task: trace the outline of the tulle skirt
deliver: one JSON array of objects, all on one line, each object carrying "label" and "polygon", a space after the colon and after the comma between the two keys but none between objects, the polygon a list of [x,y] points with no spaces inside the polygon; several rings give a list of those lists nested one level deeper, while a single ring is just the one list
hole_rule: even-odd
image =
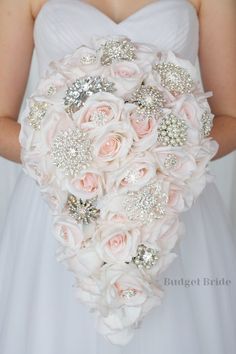
[{"label": "tulle skirt", "polygon": [[234,235],[220,195],[214,183],[209,184],[193,207],[181,216],[186,226],[186,234],[176,248],[178,256],[161,278],[160,283],[165,293],[162,304],[156,308],[147,316],[129,344],[124,347],[115,346],[96,333],[93,316],[86,307],[75,299],[73,291],[73,274],[67,271],[64,266],[56,261],[55,252],[58,245],[52,234],[52,220],[48,207],[42,199],[36,183],[22,172],[16,184],[1,237],[0,254],[0,354],[172,354],[236,354],[236,307],[235,303],[236,289],[235,282],[236,260],[236,251]]}]

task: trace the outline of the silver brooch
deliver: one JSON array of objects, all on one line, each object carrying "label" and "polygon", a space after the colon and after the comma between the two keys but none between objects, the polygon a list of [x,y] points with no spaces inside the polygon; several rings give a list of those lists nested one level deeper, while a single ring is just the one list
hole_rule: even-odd
[{"label": "silver brooch", "polygon": [[133,261],[137,266],[139,268],[144,268],[149,269],[156,264],[159,258],[158,255],[158,251],[142,244],[138,246],[137,250],[137,254],[134,258],[133,256]]},{"label": "silver brooch", "polygon": [[[164,106],[165,100],[163,95],[161,91],[159,91],[156,87],[150,86],[146,86],[142,85],[139,89],[136,90],[128,101],[137,105],[137,107],[136,111],[138,115],[138,116],[141,115],[142,119],[151,118],[156,117]],[[140,117],[136,118],[141,119]]]},{"label": "silver brooch", "polygon": [[175,146],[181,146],[186,142],[187,138],[187,125],[185,121],[171,113],[165,117],[162,118],[160,125],[158,129],[158,141],[164,145]]},{"label": "silver brooch", "polygon": [[136,53],[135,55],[136,48],[134,44],[128,39],[123,39],[119,40],[110,40],[105,42],[105,44],[101,45],[100,50],[102,51],[101,62],[102,65],[109,65],[113,63],[113,62],[126,61],[132,61],[136,59]]},{"label": "silver brooch", "polygon": [[69,195],[67,201],[66,206],[70,215],[71,216],[75,219],[77,223],[81,223],[88,224],[94,221],[98,218],[100,214],[100,210],[95,207],[94,205],[95,199],[88,199],[84,201],[82,199],[78,199],[73,195]]},{"label": "silver brooch", "polygon": [[29,123],[35,131],[36,130],[40,130],[41,126],[41,122],[45,116],[47,111],[48,105],[46,102],[36,102],[31,106],[29,114],[27,118]]},{"label": "silver brooch", "polygon": [[164,166],[166,169],[170,169],[175,167],[177,163],[177,157],[173,154],[168,154],[164,162]]},{"label": "silver brooch", "polygon": [[81,170],[89,166],[92,160],[92,153],[91,142],[89,138],[88,139],[88,134],[82,131],[78,128],[74,129],[75,130],[70,129],[60,132],[55,138],[51,147],[51,157],[55,165],[59,168],[64,171],[65,175],[75,176],[79,174]]},{"label": "silver brooch", "polygon": [[207,111],[205,111],[202,116],[201,119],[202,126],[201,129],[201,133],[203,137],[206,137],[210,135],[211,130],[213,126],[213,115]]},{"label": "silver brooch", "polygon": [[173,95],[177,95],[181,94],[190,93],[193,88],[194,84],[194,82],[192,79],[190,74],[183,68],[170,62],[165,62],[163,63],[154,65],[153,70],[158,72],[160,76],[162,86],[169,90]]},{"label": "silver brooch", "polygon": [[66,94],[64,98],[64,103],[66,107],[66,111],[69,113],[75,112],[81,108],[84,104],[88,97],[95,93],[102,92],[115,92],[114,83],[110,82],[104,78],[100,76],[85,76],[84,78],[78,79],[67,89]]},{"label": "silver brooch", "polygon": [[125,210],[127,214],[128,219],[132,221],[139,222],[142,224],[146,224],[151,222],[164,216],[166,212],[166,207],[168,200],[167,194],[162,191],[161,185],[157,182],[153,182],[143,187],[137,191],[129,191],[124,199],[123,205]]}]

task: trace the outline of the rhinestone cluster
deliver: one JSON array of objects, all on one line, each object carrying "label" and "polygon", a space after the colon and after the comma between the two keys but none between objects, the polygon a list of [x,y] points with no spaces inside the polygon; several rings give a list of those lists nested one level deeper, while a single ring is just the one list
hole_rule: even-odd
[{"label": "rhinestone cluster", "polygon": [[102,92],[115,92],[114,83],[110,82],[106,79],[100,76],[86,76],[78,79],[67,89],[66,94],[64,98],[64,103],[66,107],[66,111],[69,113],[75,112],[81,108],[84,104],[88,97],[95,93]]},{"label": "rhinestone cluster", "polygon": [[92,155],[91,141],[90,140],[87,133],[81,131],[81,130],[77,128],[75,129],[69,129],[65,131],[60,132],[55,138],[51,147],[51,157],[54,164],[59,168],[64,171],[65,175],[75,176],[79,174],[83,169],[89,166],[93,158]]},{"label": "rhinestone cluster", "polygon": [[129,289],[125,289],[121,291],[121,295],[123,298],[128,300],[133,297],[137,294],[137,290],[136,289],[128,288]]},{"label": "rhinestone cluster", "polygon": [[168,154],[164,162],[164,166],[166,169],[170,169],[175,167],[177,163],[177,159],[175,155],[173,154]]},{"label": "rhinestone cluster", "polygon": [[186,122],[182,119],[176,116],[172,113],[171,113],[165,117],[162,118],[160,125],[158,129],[158,141],[162,144],[172,146],[181,146],[186,142],[187,138],[187,126]]},{"label": "rhinestone cluster", "polygon": [[189,93],[192,91],[194,85],[194,81],[192,79],[190,74],[183,68],[170,62],[165,62],[163,63],[154,65],[153,69],[159,73],[161,80],[161,84],[174,95]]},{"label": "rhinestone cluster", "polygon": [[207,111],[205,111],[202,116],[201,119],[202,126],[201,129],[202,136],[205,137],[209,136],[212,128],[213,126],[213,115]]},{"label": "rhinestone cluster", "polygon": [[45,102],[36,102],[31,106],[29,114],[27,118],[29,123],[35,131],[40,130],[41,124],[41,122],[45,116],[47,112],[48,104]]},{"label": "rhinestone cluster", "polygon": [[140,178],[140,171],[136,169],[137,170],[132,169],[130,170],[128,170],[123,180],[129,184],[133,184],[133,185],[137,183]]},{"label": "rhinestone cluster", "polygon": [[136,110],[138,117],[140,120],[139,116],[143,117],[142,119],[151,118],[156,117],[164,106],[165,100],[163,94],[156,87],[150,86],[146,86],[142,85],[140,88],[135,91],[129,100],[129,102],[133,103],[137,105],[137,110]]},{"label": "rhinestone cluster", "polygon": [[101,64],[104,65],[109,65],[113,63],[113,62],[126,61],[132,61],[136,59],[136,55],[135,53],[136,49],[134,44],[128,39],[122,39],[120,40],[110,40],[105,42],[100,48],[102,52],[101,60]]},{"label": "rhinestone cluster", "polygon": [[125,210],[127,214],[128,219],[135,222],[139,222],[142,224],[146,224],[151,222],[164,216],[166,212],[166,207],[168,200],[167,194],[163,192],[161,187],[159,183],[153,182],[143,187],[137,191],[129,191],[124,199],[123,205]]},{"label": "rhinestone cluster", "polygon": [[47,96],[51,97],[52,96],[56,93],[56,87],[52,86],[49,86],[47,93]]},{"label": "rhinestone cluster", "polygon": [[144,268],[149,269],[156,264],[159,258],[158,255],[158,251],[142,244],[138,246],[137,250],[137,254],[134,258],[133,256],[133,261],[137,266],[139,268]]},{"label": "rhinestone cluster", "polygon": [[97,59],[96,55],[92,54],[87,54],[83,55],[80,59],[80,63],[83,65],[89,65],[95,63]]},{"label": "rhinestone cluster", "polygon": [[98,218],[100,214],[100,210],[95,207],[94,204],[95,199],[94,198],[89,200],[90,199],[83,201],[82,199],[78,199],[73,195],[69,195],[67,201],[66,205],[69,213],[76,221],[78,223],[88,224],[94,221]]},{"label": "rhinestone cluster", "polygon": [[91,116],[91,122],[92,122],[97,126],[102,126],[106,124],[109,120],[109,117],[102,111],[97,110],[93,112]]}]

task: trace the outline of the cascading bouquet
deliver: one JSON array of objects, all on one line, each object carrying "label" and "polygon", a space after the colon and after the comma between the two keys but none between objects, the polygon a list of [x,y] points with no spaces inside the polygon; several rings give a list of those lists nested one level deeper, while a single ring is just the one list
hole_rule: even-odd
[{"label": "cascading bouquet", "polygon": [[166,269],[176,256],[173,250],[183,231],[179,216],[182,211],[189,209],[204,188],[209,178],[208,163],[217,151],[218,145],[209,135],[214,120],[207,101],[210,94],[203,92],[197,77],[196,69],[189,61],[178,58],[173,52],[160,52],[153,46],[134,42],[123,36],[102,38],[94,38],[91,47],[81,46],[73,53],[58,61],[51,62],[47,71],[40,80],[36,90],[27,101],[20,136],[22,148],[22,161],[25,172],[34,178],[53,212],[55,235],[59,243],[56,254],[58,261],[63,262],[75,275],[75,296],[94,313],[97,330],[113,343],[123,345],[128,342],[146,314],[162,302],[163,290],[158,283],[159,276]]}]

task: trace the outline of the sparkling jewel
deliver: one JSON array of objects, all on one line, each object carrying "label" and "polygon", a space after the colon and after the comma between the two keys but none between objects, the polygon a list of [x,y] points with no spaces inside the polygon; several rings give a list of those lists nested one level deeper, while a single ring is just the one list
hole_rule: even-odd
[{"label": "sparkling jewel", "polygon": [[48,89],[47,94],[47,96],[51,97],[52,96],[56,93],[56,88],[54,86],[50,86]]},{"label": "sparkling jewel", "polygon": [[96,110],[98,111],[94,111],[91,116],[91,121],[95,123],[95,125],[100,126],[102,126],[107,123],[109,119],[108,115],[107,115],[102,111]]},{"label": "sparkling jewel", "polygon": [[80,63],[84,65],[89,65],[95,63],[97,59],[96,55],[92,54],[87,54],[83,55],[80,59]]},{"label": "sparkling jewel", "polygon": [[146,224],[151,222],[164,216],[166,212],[166,207],[168,200],[167,194],[162,191],[161,185],[157,182],[153,182],[143,187],[137,191],[129,191],[124,199],[123,206],[126,211],[128,219],[132,221],[139,222],[142,224]]},{"label": "sparkling jewel", "polygon": [[60,132],[55,138],[51,147],[51,157],[55,165],[63,171],[64,171],[65,175],[75,176],[79,174],[83,169],[89,166],[92,160],[92,151],[91,142],[89,138],[87,133],[83,132],[78,128],[74,129],[74,130],[70,129]]},{"label": "sparkling jewel", "polygon": [[41,124],[41,122],[45,116],[47,111],[48,105],[46,102],[36,102],[31,106],[29,114],[27,118],[29,123],[35,131],[36,130],[40,130]]},{"label": "sparkling jewel", "polygon": [[201,119],[202,126],[201,129],[202,136],[205,137],[209,136],[210,133],[213,126],[213,115],[207,111],[205,111],[202,116]]},{"label": "sparkling jewel", "polygon": [[140,115],[142,120],[148,118],[156,117],[156,116],[161,110],[164,106],[165,100],[163,94],[156,87],[150,86],[146,86],[142,85],[139,89],[137,89],[129,100],[129,102],[134,103],[138,106],[136,111],[138,116],[138,119]]},{"label": "sparkling jewel", "polygon": [[69,195],[67,201],[66,206],[70,215],[78,222],[76,223],[81,223],[88,224],[94,221],[98,218],[100,214],[100,210],[95,207],[94,205],[95,199],[88,199],[84,201],[82,199],[78,199],[73,195]]},{"label": "sparkling jewel", "polygon": [[186,142],[187,138],[187,125],[185,121],[171,113],[165,117],[162,118],[160,125],[158,129],[158,141],[163,144],[165,145],[174,146],[181,146]]},{"label": "sparkling jewel", "polygon": [[164,162],[164,167],[168,169],[170,169],[176,166],[177,162],[177,159],[175,155],[173,154],[168,154]]},{"label": "sparkling jewel", "polygon": [[137,250],[137,254],[134,258],[133,256],[133,261],[137,266],[139,268],[144,268],[149,269],[156,264],[159,258],[158,255],[158,251],[154,249],[141,244],[142,245],[139,245]]},{"label": "sparkling jewel", "polygon": [[113,63],[113,62],[126,61],[132,61],[136,59],[136,55],[135,53],[136,49],[134,44],[128,39],[122,39],[120,40],[110,40],[105,42],[100,48],[102,52],[101,60],[101,64],[104,65],[109,65]]},{"label": "sparkling jewel", "polygon": [[190,93],[192,90],[194,85],[194,81],[192,79],[190,74],[183,68],[170,62],[165,62],[163,63],[154,65],[153,69],[159,73],[161,79],[161,83],[163,87],[164,87],[175,95],[187,93]]},{"label": "sparkling jewel", "polygon": [[88,97],[96,93],[101,92],[115,92],[114,83],[110,82],[104,78],[100,76],[86,76],[76,80],[67,90],[64,99],[64,103],[66,107],[66,111],[70,113],[76,112],[78,110],[83,106]]},{"label": "sparkling jewel", "polygon": [[127,299],[127,300],[131,298],[137,294],[137,290],[135,289],[130,288],[128,289],[122,290],[121,292],[121,296],[126,299]]},{"label": "sparkling jewel", "polygon": [[124,178],[124,182],[125,181],[129,184],[136,184],[138,181],[140,177],[140,171],[136,169],[136,170],[131,169],[133,170],[128,170],[128,171],[125,176]]}]

